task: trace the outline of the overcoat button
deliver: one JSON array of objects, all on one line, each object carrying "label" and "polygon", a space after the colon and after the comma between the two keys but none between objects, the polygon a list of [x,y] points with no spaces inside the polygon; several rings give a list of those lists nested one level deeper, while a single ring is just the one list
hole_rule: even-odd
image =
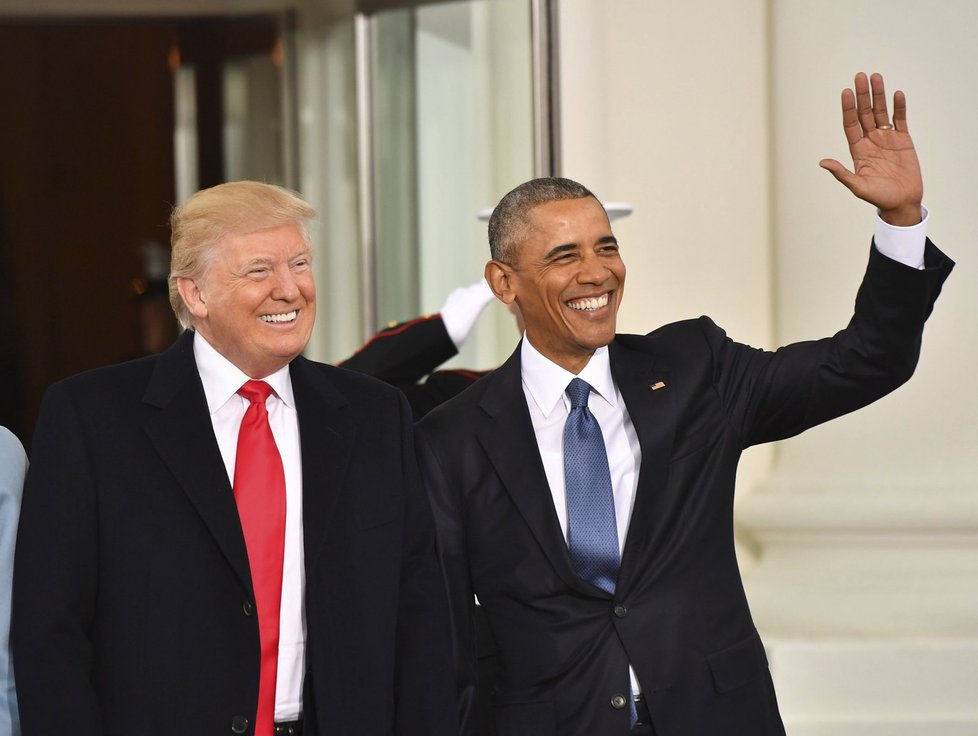
[{"label": "overcoat button", "polygon": [[613,611],[614,615],[619,618],[624,618],[627,613],[627,609],[625,605],[621,604],[614,605]]},{"label": "overcoat button", "polygon": [[242,716],[236,716],[232,719],[231,726],[232,732],[236,734],[243,734],[247,731],[249,723],[248,719]]},{"label": "overcoat button", "polygon": [[625,708],[627,702],[625,697],[619,694],[615,694],[611,699],[611,704],[614,709],[619,710]]},{"label": "overcoat button", "polygon": [[251,601],[245,600],[242,605],[242,609],[245,616],[251,617],[254,611],[254,607]]}]

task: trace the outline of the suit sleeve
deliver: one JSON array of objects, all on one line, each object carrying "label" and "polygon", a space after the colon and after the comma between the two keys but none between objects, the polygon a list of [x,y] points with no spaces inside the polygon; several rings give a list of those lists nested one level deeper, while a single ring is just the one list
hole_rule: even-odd
[{"label": "suit sleeve", "polygon": [[420,317],[411,321],[394,325],[379,332],[351,356],[338,364],[343,368],[372,376],[392,385],[412,384],[419,381],[458,352],[447,331],[441,317],[436,315],[432,317]]},{"label": "suit sleeve", "polygon": [[401,412],[403,459],[406,495],[398,618],[396,680],[397,703],[396,732],[399,736],[422,734],[433,736],[454,736],[458,731],[455,715],[455,695],[451,664],[452,654],[448,612],[443,576],[437,555],[431,509],[421,481],[415,450],[413,424],[406,401],[401,398]]},{"label": "suit sleeve", "polygon": [[93,625],[97,595],[97,559],[98,555],[95,478],[86,450],[77,409],[61,383],[51,389],[44,400],[34,436],[32,462],[27,475],[15,556],[12,620],[12,647],[17,670],[17,691],[22,727],[25,734],[67,733],[96,736],[102,733],[99,705],[94,687]]},{"label": "suit sleeve", "polygon": [[465,540],[464,515],[461,496],[445,478],[438,460],[425,440],[422,428],[419,432],[419,453],[422,475],[431,503],[437,531],[440,556],[443,564],[452,623],[452,637],[454,642],[455,674],[458,691],[458,710],[461,733],[467,736],[481,734],[480,725],[482,721],[478,712],[478,682],[474,591],[470,578]]},{"label": "suit sleeve", "polygon": [[[424,317],[392,326],[378,333],[352,356],[339,365],[344,368],[375,377],[399,389],[407,397],[415,422],[434,408],[459,392],[472,381],[463,375],[435,372],[438,367],[458,352],[446,329],[442,318],[438,315],[428,318]],[[428,375],[428,380],[422,381]]]},{"label": "suit sleeve", "polygon": [[915,370],[921,347],[923,329],[945,280],[955,264],[928,240],[925,253],[925,269],[917,270],[881,255],[873,246],[865,275],[856,296],[854,313],[848,325],[832,337],[821,340],[795,343],[771,353],[734,343],[706,317],[700,323],[714,356],[714,383],[733,428],[740,433],[744,446],[790,437],[806,429],[869,404],[905,383]]}]

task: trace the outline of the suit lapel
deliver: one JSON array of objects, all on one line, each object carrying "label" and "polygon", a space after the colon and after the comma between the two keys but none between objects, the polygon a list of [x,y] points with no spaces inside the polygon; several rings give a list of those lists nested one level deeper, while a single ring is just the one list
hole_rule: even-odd
[{"label": "suit lapel", "polygon": [[675,391],[670,389],[673,379],[665,362],[651,354],[624,345],[618,339],[610,345],[612,371],[639,440],[642,456],[635,499],[627,533],[618,583],[620,589],[626,588],[633,571],[650,563],[643,558],[642,551],[653,548],[665,527],[672,504],[666,497],[667,481],[676,425]]},{"label": "suit lapel", "polygon": [[522,386],[520,363],[520,346],[499,369],[483,379],[489,384],[479,405],[491,420],[477,431],[478,439],[514,504],[556,572],[568,585],[587,594],[607,595],[603,591],[582,581],[574,571],[553,502],[552,495],[544,470]]},{"label": "suit lapel", "polygon": [[321,376],[315,375],[316,367],[301,356],[291,363],[290,372],[296,402],[299,425],[302,463],[304,548],[307,568],[315,561],[316,555],[326,538],[327,520],[332,517],[342,487],[354,441],[355,431],[347,412],[348,399]]},{"label": "suit lapel", "polygon": [[174,346],[160,356],[144,397],[144,402],[158,408],[159,412],[145,424],[145,430],[156,449],[195,508],[245,589],[252,592],[248,558],[233,493],[214,433],[193,354],[193,333],[188,331]]}]

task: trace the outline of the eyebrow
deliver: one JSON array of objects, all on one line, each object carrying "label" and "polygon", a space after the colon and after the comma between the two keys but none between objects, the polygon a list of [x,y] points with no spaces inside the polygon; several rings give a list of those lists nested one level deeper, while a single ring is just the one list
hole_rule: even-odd
[{"label": "eyebrow", "polygon": [[[563,253],[573,251],[580,248],[579,244],[575,243],[569,243],[554,247],[546,254],[545,259],[549,259]],[[599,239],[596,244],[605,244],[612,243],[617,244],[618,242],[616,237],[612,235],[608,235]]]},{"label": "eyebrow", "polygon": [[242,268],[246,271],[258,266],[266,266],[272,263],[272,259],[268,257],[260,256],[251,259],[242,264]]},{"label": "eyebrow", "polygon": [[[275,259],[270,256],[259,255],[242,264],[242,269],[249,270],[257,266],[267,266],[273,264]],[[312,258],[312,250],[309,248],[305,248],[289,256],[288,261],[290,263],[302,258]]]}]

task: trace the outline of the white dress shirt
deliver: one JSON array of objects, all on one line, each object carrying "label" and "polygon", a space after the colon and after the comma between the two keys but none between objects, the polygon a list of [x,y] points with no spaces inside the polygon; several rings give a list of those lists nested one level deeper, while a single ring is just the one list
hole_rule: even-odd
[{"label": "white dress shirt", "polygon": [[[613,492],[620,555],[624,547],[624,540],[631,514],[641,461],[641,451],[637,435],[620,394],[612,378],[608,350],[607,346],[597,349],[578,377],[592,386],[587,406],[599,423],[607,452]],[[522,384],[541,457],[557,514],[566,543],[568,527],[563,452],[563,429],[572,404],[564,391],[574,374],[557,365],[538,352],[527,339],[523,340],[521,351]]]},{"label": "white dress shirt", "polygon": [[[283,463],[286,489],[286,520],[275,712],[275,722],[293,721],[301,717],[302,707],[301,698],[305,666],[304,559],[302,540],[302,477],[298,422],[288,365],[262,380],[272,386],[273,392],[266,401],[270,426]],[[215,434],[230,482],[233,486],[238,434],[241,422],[250,402],[236,392],[250,378],[214,349],[198,332],[194,337],[194,353]]]},{"label": "white dress shirt", "polygon": [[[577,376],[592,386],[587,406],[600,425],[608,457],[613,492],[620,554],[623,549],[633,507],[641,461],[641,450],[635,430],[611,372],[608,350],[606,346],[597,349]],[[571,407],[565,389],[575,375],[554,363],[537,351],[525,334],[521,349],[521,369],[522,385],[553,502],[566,542],[568,525],[563,458],[563,428]],[[928,213],[923,207],[921,224],[910,227],[893,227],[877,217],[874,238],[875,247],[883,255],[917,269],[923,269]],[[630,667],[633,694],[642,692],[634,672]]]}]

